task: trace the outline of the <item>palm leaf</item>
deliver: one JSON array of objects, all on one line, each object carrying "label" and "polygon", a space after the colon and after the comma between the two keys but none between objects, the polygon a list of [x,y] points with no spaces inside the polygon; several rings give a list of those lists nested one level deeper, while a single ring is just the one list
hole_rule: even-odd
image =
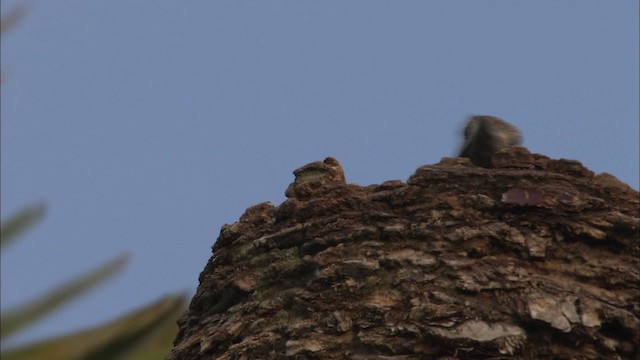
[{"label": "palm leaf", "polygon": [[26,208],[19,212],[0,226],[0,248],[3,248],[14,240],[16,236],[23,232],[42,218],[45,212],[45,206],[42,204],[38,204]]},{"label": "palm leaf", "polygon": [[61,306],[101,283],[121,270],[129,259],[129,255],[122,255],[117,258],[86,274],[76,278],[52,290],[47,294],[34,300],[30,301],[16,309],[11,309],[1,313],[2,321],[0,324],[0,339],[12,335],[55,310]]},{"label": "palm leaf", "polygon": [[20,22],[27,12],[27,6],[23,5],[19,5],[10,10],[8,14],[4,16],[0,19],[0,35],[4,35],[7,31],[14,27],[18,23]]},{"label": "palm leaf", "polygon": [[165,357],[172,348],[171,341],[177,333],[177,327],[175,322],[185,309],[186,305],[185,296],[181,294],[167,296],[152,304],[144,307],[102,326],[53,339],[47,340],[9,351],[1,356],[3,360],[37,359],[54,359],[77,360],[85,359],[100,360],[130,359],[143,360],[160,359]]}]

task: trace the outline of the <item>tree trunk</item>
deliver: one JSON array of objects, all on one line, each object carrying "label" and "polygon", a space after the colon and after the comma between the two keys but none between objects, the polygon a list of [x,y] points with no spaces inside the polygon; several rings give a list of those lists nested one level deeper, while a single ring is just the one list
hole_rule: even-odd
[{"label": "tree trunk", "polygon": [[212,255],[200,277],[200,284],[188,310],[179,323],[180,328],[170,360],[217,359],[631,359],[639,358],[640,288],[640,202],[638,193],[609,174],[595,175],[576,161],[553,160],[514,146],[493,155],[494,169],[474,167],[467,159],[445,158],[437,165],[419,167],[406,183],[397,180],[364,187],[346,183],[341,167],[333,157],[295,170],[296,179],[286,191],[287,201],[276,207],[267,202],[250,207],[237,223],[223,226]]}]

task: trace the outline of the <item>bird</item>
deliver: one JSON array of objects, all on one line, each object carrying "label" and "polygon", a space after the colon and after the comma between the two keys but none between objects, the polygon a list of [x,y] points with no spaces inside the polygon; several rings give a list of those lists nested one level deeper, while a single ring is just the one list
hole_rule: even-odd
[{"label": "bird", "polygon": [[476,115],[470,117],[464,130],[464,141],[459,154],[459,157],[469,158],[474,165],[487,168],[492,166],[491,159],[492,155],[497,151],[508,146],[521,145],[523,138],[520,132],[516,127],[497,117],[488,115]]}]

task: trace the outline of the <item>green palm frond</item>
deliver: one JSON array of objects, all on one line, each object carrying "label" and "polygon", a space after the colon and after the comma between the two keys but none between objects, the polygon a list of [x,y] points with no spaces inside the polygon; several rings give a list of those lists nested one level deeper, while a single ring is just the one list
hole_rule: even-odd
[{"label": "green palm frond", "polygon": [[36,321],[49,314],[61,306],[98,285],[119,272],[125,266],[129,259],[129,255],[122,255],[117,258],[107,263],[88,273],[78,277],[52,290],[47,294],[24,304],[15,309],[11,309],[1,312],[2,321],[0,324],[0,338],[4,339],[9,336],[14,334]]},{"label": "green palm frond", "polygon": [[0,248],[3,249],[19,235],[44,217],[45,207],[43,204],[37,204],[26,208],[21,211],[2,224],[0,227]]},{"label": "green palm frond", "polygon": [[186,305],[186,297],[182,294],[167,296],[152,304],[136,310],[105,325],[56,338],[47,340],[9,351],[1,356],[3,360],[40,359],[54,359],[77,360],[85,359],[100,360],[131,359],[142,360],[161,359],[168,354],[172,347],[172,342],[177,330],[177,326],[175,322],[185,309]]},{"label": "green palm frond", "polygon": [[5,34],[9,30],[16,26],[22,19],[26,14],[28,10],[27,5],[22,4],[17,6],[10,10],[8,14],[4,16],[0,19],[0,36]]}]

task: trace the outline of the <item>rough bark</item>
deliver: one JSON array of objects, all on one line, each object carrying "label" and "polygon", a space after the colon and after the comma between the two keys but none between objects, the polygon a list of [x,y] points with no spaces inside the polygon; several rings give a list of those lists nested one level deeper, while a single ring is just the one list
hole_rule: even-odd
[{"label": "rough bark", "polygon": [[626,359],[639,357],[640,323],[639,263],[640,194],[608,174],[595,175],[576,161],[556,160],[530,153],[524,147],[512,147],[494,154],[492,170],[474,166],[465,158],[444,158],[439,164],[420,167],[406,183],[398,180],[370,186],[346,184],[342,170],[335,158],[309,164],[295,171],[296,178],[286,191],[288,199],[277,207],[268,202],[249,207],[237,223],[224,226],[213,248],[213,255],[200,276],[200,286],[182,320],[170,360],[219,359]]}]

